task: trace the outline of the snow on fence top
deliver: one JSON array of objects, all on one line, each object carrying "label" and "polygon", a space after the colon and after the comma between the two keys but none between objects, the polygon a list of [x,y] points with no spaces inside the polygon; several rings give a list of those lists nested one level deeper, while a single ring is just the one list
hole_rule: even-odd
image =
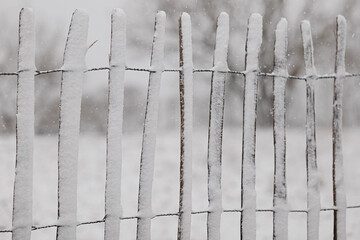
[{"label": "snow on fence top", "polygon": [[[187,13],[182,14],[179,21],[180,53],[180,68],[164,69],[165,24],[166,14],[162,11],[156,15],[151,67],[147,69],[134,68],[126,66],[126,15],[121,9],[115,9],[112,15],[112,28],[109,66],[87,69],[85,63],[88,20],[87,12],[80,10],[74,11],[64,54],[64,66],[60,69],[39,71],[34,68],[35,49],[33,12],[29,9],[23,9],[20,14],[18,68],[17,72],[0,72],[0,75],[14,75],[18,77],[17,102],[17,149],[13,204],[13,220],[12,227],[8,229],[0,229],[0,233],[12,233],[13,239],[30,239],[32,231],[47,228],[57,228],[57,239],[76,239],[76,226],[105,222],[105,239],[118,239],[121,230],[119,226],[120,220],[137,219],[137,239],[151,239],[151,222],[154,217],[179,216],[178,240],[191,239],[191,217],[195,214],[207,214],[207,239],[220,239],[221,214],[231,212],[241,213],[241,223],[240,230],[242,239],[256,239],[256,212],[273,212],[273,239],[283,240],[288,238],[288,212],[307,213],[308,239],[319,239],[319,211],[334,211],[334,234],[337,239],[346,239],[346,208],[360,208],[360,205],[348,206],[346,202],[344,179],[342,149],[342,100],[344,78],[360,76],[360,73],[348,74],[345,70],[346,20],[340,15],[337,19],[336,62],[334,74],[317,75],[313,55],[313,48],[310,23],[305,21],[301,24],[306,72],[305,77],[289,76],[287,70],[287,20],[281,19],[276,29],[275,56],[275,64],[273,73],[263,73],[259,71],[258,58],[262,40],[262,17],[258,14],[252,14],[249,20],[246,47],[246,69],[242,71],[228,69],[227,58],[229,35],[229,16],[222,12],[218,18],[213,67],[208,69],[197,69],[193,66],[192,49],[191,18]],[[96,221],[77,222],[77,176],[79,129],[83,73],[92,71],[109,71],[109,95],[107,143],[106,201],[104,218]],[[32,164],[34,129],[34,76],[62,71],[58,166],[59,201],[58,220],[56,224],[37,226],[32,224]],[[162,72],[179,72],[181,116],[181,138],[179,211],[171,213],[153,213],[152,208],[152,186],[155,157],[156,135],[161,77]],[[144,125],[138,203],[138,213],[131,216],[123,216],[121,203],[122,135],[123,106],[125,71],[140,71],[149,72],[149,81],[147,103]],[[223,117],[225,97],[225,82],[228,74],[236,74],[245,76],[244,103],[242,177],[241,182],[242,200],[240,209],[223,209],[222,202],[221,180]],[[286,135],[285,86],[288,79],[302,80],[306,82],[307,109],[306,114],[306,155],[308,192],[307,197],[307,209],[289,209],[287,201],[286,174]],[[274,151],[275,155],[274,192],[273,209],[256,209],[255,168],[257,85],[259,76],[274,78]],[[208,192],[209,208],[199,211],[192,210],[192,148],[193,72],[212,72],[208,149]],[[318,188],[315,128],[315,79],[334,78],[333,139],[333,175],[334,207],[321,208]]]}]

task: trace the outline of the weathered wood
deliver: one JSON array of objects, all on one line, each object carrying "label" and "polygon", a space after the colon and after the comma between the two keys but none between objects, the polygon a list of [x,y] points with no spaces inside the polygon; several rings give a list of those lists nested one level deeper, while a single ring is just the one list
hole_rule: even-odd
[{"label": "weathered wood", "polygon": [[33,13],[31,9],[25,8],[21,10],[19,18],[19,39],[18,62],[17,93],[16,128],[16,161],[13,204],[13,212],[12,227],[13,229],[12,240],[31,240],[32,212],[33,164],[34,119],[34,82],[35,62],[35,42],[34,19]]},{"label": "weathered wood", "polygon": [[319,225],[320,203],[320,198],[318,176],[316,154],[315,113],[315,93],[314,95],[315,82],[317,78],[313,54],[313,42],[312,40],[310,23],[307,21],[303,21],[301,25],[302,36],[303,38],[304,55],[306,71],[306,157],[307,179],[307,206],[308,210],[307,217],[307,240],[315,240],[319,239]]},{"label": "weathered wood", "polygon": [[138,204],[137,238],[137,240],[147,240],[151,239],[151,229],[152,207],[152,188],[154,165],[154,160],[156,141],[157,122],[158,118],[159,99],[161,78],[164,67],[164,53],[165,31],[165,25],[166,15],[164,11],[159,11],[156,16],[151,61],[151,71],[149,78],[147,101],[145,116],[142,147],[140,169]]},{"label": "weathered wood", "polygon": [[273,221],[273,240],[284,240],[288,239],[288,212],[287,199],[286,176],[286,122],[285,99],[285,93],[287,77],[288,73],[287,68],[287,46],[288,42],[287,31],[287,21],[283,17],[277,25],[276,33],[275,48],[274,52],[275,60],[274,74],[278,76],[284,76],[282,77],[274,77],[273,84],[273,109],[274,113],[273,118],[274,148],[274,157],[275,161],[274,172],[274,193],[273,204],[274,208]]},{"label": "weathered wood", "polygon": [[72,240],[76,239],[77,214],[77,178],[78,152],[80,121],[80,115],[82,91],[82,84],[86,67],[85,64],[85,57],[87,49],[87,41],[88,17],[87,13],[82,10],[76,10],[73,14],[67,40],[65,49],[61,84],[60,105],[60,116],[58,160],[58,224],[60,225],[57,230],[57,240]]},{"label": "weathered wood", "polygon": [[112,14],[111,31],[110,66],[108,88],[108,105],[107,140],[107,160],[106,175],[105,198],[105,240],[112,240],[119,239],[120,227],[120,217],[122,216],[121,199],[121,180],[122,158],[122,137],[123,115],[124,87],[126,51],[126,17],[124,12],[120,9],[115,9]]},{"label": "weathered wood", "polygon": [[187,13],[183,13],[179,19],[180,59],[180,68],[181,68],[179,81],[180,95],[181,132],[180,137],[180,189],[179,210],[178,235],[178,240],[190,240],[191,232],[191,222],[192,200],[192,151],[193,107],[193,72],[192,49],[192,44],[191,21],[190,17]]},{"label": "weathered wood", "polygon": [[241,199],[242,212],[241,217],[241,240],[251,240],[256,239],[256,202],[255,179],[255,155],[256,133],[257,98],[258,86],[258,67],[259,59],[258,57],[262,40],[262,16],[258,14],[252,14],[249,19],[248,24],[246,47],[246,58],[245,60],[246,68],[243,105],[243,132],[242,147],[241,192],[242,192]]},{"label": "weathered wood", "polygon": [[347,205],[346,200],[346,195],[344,177],[343,161],[342,148],[342,110],[343,88],[343,84],[346,72],[345,67],[346,32],[346,19],[342,16],[338,16],[336,23],[336,57],[335,68],[336,76],[334,82],[333,118],[333,133],[332,137],[333,143],[333,201],[336,208],[334,212],[334,239],[339,240],[346,240],[346,209]]}]

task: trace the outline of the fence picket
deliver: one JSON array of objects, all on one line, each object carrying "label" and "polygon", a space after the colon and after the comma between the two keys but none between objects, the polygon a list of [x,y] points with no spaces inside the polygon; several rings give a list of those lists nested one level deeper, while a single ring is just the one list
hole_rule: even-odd
[{"label": "fence picket", "polygon": [[34,118],[34,84],[35,62],[35,42],[34,19],[32,10],[28,8],[23,8],[20,13],[19,20],[19,39],[18,62],[17,95],[16,133],[16,164],[13,203],[13,214],[12,225],[13,229],[12,240],[22,240],[31,239],[32,213],[32,195],[33,163]]},{"label": "fence picket", "polygon": [[72,240],[76,239],[77,214],[77,175],[78,153],[80,118],[80,114],[82,90],[82,84],[84,76],[85,64],[85,56],[87,49],[86,40],[87,42],[88,16],[83,10],[76,10],[73,14],[70,26],[64,54],[64,58],[62,70],[60,105],[59,149],[58,154],[58,222],[59,226],[57,230],[57,240]]},{"label": "fence picket", "polygon": [[106,177],[105,200],[105,240],[110,240],[119,239],[120,227],[120,218],[122,214],[121,201],[121,180],[122,158],[122,133],[123,111],[124,88],[126,49],[126,17],[124,12],[120,9],[115,9],[112,14],[111,29],[111,42],[109,66],[110,65],[108,88],[108,116],[107,139],[107,158]]},{"label": "fence picket", "polygon": [[192,133],[193,115],[192,117],[193,109],[193,71],[192,48],[191,18],[187,13],[183,13],[180,18],[179,23],[180,55],[180,68],[181,68],[179,81],[180,95],[181,127],[181,139],[180,174],[180,188],[179,211],[178,236],[178,240],[190,240],[191,230],[192,193]]},{"label": "fence picket", "polygon": [[161,78],[164,67],[164,52],[165,30],[166,13],[160,10],[156,15],[154,36],[153,41],[151,61],[151,70],[149,78],[147,101],[143,133],[143,137],[141,157],[139,185],[138,204],[137,238],[139,240],[146,240],[151,239],[152,198],[152,188],[154,165],[154,160],[156,141],[157,122],[158,118],[159,99]]},{"label": "fence picket", "polygon": [[207,222],[207,238],[210,240],[220,239],[220,229],[222,209],[221,175],[222,140],[223,130],[223,119],[225,95],[225,80],[227,75],[226,71],[228,70],[227,59],[229,35],[229,16],[223,12],[219,16],[217,22],[216,43],[213,62],[214,68],[213,66],[214,72],[212,74],[211,84],[210,103],[209,125],[208,134],[208,192],[209,210]]},{"label": "fence picket", "polygon": [[336,55],[335,70],[336,76],[334,82],[334,92],[333,115],[333,191],[333,200],[336,210],[334,210],[334,239],[341,240],[346,240],[346,207],[347,207],[344,177],[342,147],[342,108],[343,86],[346,72],[345,67],[346,32],[346,19],[342,16],[338,16],[336,20]]},{"label": "fence picket", "polygon": [[262,41],[262,16],[258,14],[252,14],[249,19],[248,24],[246,47],[246,68],[243,107],[243,128],[242,151],[241,188],[242,192],[241,199],[242,208],[241,221],[241,240],[251,240],[256,239],[256,202],[255,179],[255,154],[256,132],[256,115],[258,76],[258,57]]},{"label": "fence picket", "polygon": [[307,206],[308,210],[307,217],[307,240],[315,240],[319,238],[319,225],[320,203],[320,198],[316,156],[316,144],[315,121],[315,101],[314,86],[317,78],[313,54],[313,42],[312,40],[310,23],[307,21],[303,21],[301,25],[301,29],[303,40],[304,54],[306,73],[306,157],[307,179]]},{"label": "fence picket", "polygon": [[287,21],[283,17],[278,24],[276,30],[275,51],[274,49],[275,63],[274,74],[285,77],[274,77],[273,83],[274,113],[273,117],[274,147],[274,156],[275,160],[274,175],[274,195],[273,204],[274,208],[273,221],[273,238],[276,240],[284,240],[288,239],[288,211],[287,200],[286,177],[286,126],[285,103],[285,91],[288,72],[287,71]]}]

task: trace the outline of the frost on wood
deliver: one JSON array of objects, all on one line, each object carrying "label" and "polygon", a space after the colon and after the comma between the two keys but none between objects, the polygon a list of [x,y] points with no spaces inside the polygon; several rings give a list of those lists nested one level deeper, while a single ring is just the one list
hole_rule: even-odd
[{"label": "frost on wood", "polygon": [[276,32],[275,51],[274,49],[275,61],[274,74],[285,77],[274,77],[273,85],[274,103],[273,128],[274,126],[274,153],[275,157],[274,178],[274,196],[273,203],[274,207],[273,222],[273,238],[276,240],[286,240],[288,237],[288,211],[287,200],[286,177],[286,132],[285,125],[286,127],[285,106],[285,90],[287,77],[287,44],[288,40],[287,33],[287,22],[284,18],[280,20],[277,26]]},{"label": "frost on wood", "polygon": [[223,122],[225,86],[226,72],[228,70],[227,61],[229,34],[229,16],[225,13],[221,13],[218,18],[217,24],[216,41],[214,57],[214,68],[215,72],[212,73],[210,104],[209,129],[208,144],[208,190],[209,210],[207,222],[207,229],[208,239],[211,240],[220,239],[220,228],[222,208],[221,177],[221,165]]},{"label": "frost on wood", "polygon": [[262,16],[258,14],[253,14],[249,17],[246,45],[246,70],[244,91],[243,124],[242,161],[242,176],[241,187],[242,191],[241,202],[243,210],[241,216],[241,239],[246,240],[256,239],[256,202],[255,179],[255,155],[256,133],[256,116],[257,94],[257,85],[258,57],[262,40]]},{"label": "frost on wood", "polygon": [[77,209],[77,176],[78,154],[79,129],[80,125],[80,114],[82,90],[82,84],[84,76],[85,64],[85,56],[87,48],[87,44],[88,16],[83,10],[76,10],[73,14],[65,49],[61,86],[59,142],[58,163],[58,176],[59,180],[58,197],[59,204],[58,215],[58,225],[65,225],[57,229],[57,239],[62,240],[71,240],[76,239]]},{"label": "frost on wood", "polygon": [[107,139],[107,156],[106,179],[105,202],[105,213],[106,217],[105,222],[105,240],[119,239],[121,208],[121,179],[122,157],[122,133],[123,111],[124,88],[125,66],[126,34],[126,17],[124,12],[120,9],[115,9],[112,14],[111,44],[110,55],[110,66],[108,88],[108,116]]},{"label": "frost on wood", "polygon": [[315,113],[314,86],[316,79],[316,71],[314,63],[313,50],[313,45],[310,24],[308,21],[302,21],[301,28],[303,40],[304,54],[306,70],[306,146],[306,155],[307,177],[307,206],[308,210],[307,219],[307,239],[311,240],[319,239],[319,225],[320,203],[319,185],[318,178],[316,155],[315,119]]},{"label": "frost on wood", "polygon": [[13,234],[12,239],[17,240],[26,240],[31,238],[32,215],[32,193],[33,171],[33,150],[34,128],[34,83],[35,61],[35,44],[34,19],[32,9],[21,9],[19,23],[19,40],[18,63],[17,96],[16,132],[16,163],[13,205]]},{"label": "frost on wood", "polygon": [[333,195],[334,206],[338,209],[334,211],[334,238],[340,240],[346,240],[346,209],[347,205],[346,200],[346,195],[344,177],[343,161],[342,148],[342,108],[343,88],[343,84],[345,77],[345,60],[346,38],[346,19],[342,16],[337,16],[336,33],[336,60],[335,67],[336,77],[334,83],[333,121]]},{"label": "frost on wood", "polygon": [[180,160],[181,164],[180,169],[180,192],[179,211],[180,213],[178,227],[178,240],[190,240],[191,230],[192,193],[192,144],[193,104],[193,71],[192,48],[192,40],[191,21],[190,17],[187,13],[183,13],[179,21],[180,52],[180,65],[181,69],[180,74],[180,100],[181,122],[181,153]]},{"label": "frost on wood", "polygon": [[151,228],[152,206],[152,188],[154,165],[154,160],[156,141],[157,122],[158,118],[159,100],[161,78],[164,67],[164,52],[165,30],[165,24],[166,16],[165,12],[161,11],[157,13],[155,21],[155,27],[151,60],[151,68],[154,72],[150,72],[149,80],[146,109],[144,126],[142,147],[140,169],[138,204],[138,213],[139,217],[137,223],[137,240],[146,240],[151,238]]}]

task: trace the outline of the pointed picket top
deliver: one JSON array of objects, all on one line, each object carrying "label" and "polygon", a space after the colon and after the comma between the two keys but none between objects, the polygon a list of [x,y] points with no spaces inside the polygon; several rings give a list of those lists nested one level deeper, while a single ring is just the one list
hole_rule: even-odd
[{"label": "pointed picket top", "polygon": [[35,42],[34,19],[33,11],[28,8],[23,8],[20,13],[19,20],[19,39],[18,62],[17,95],[16,126],[16,164],[13,203],[13,214],[12,225],[13,231],[12,240],[30,240],[31,236],[32,216],[32,191],[33,187],[32,183],[33,175],[33,152],[34,130],[34,84],[35,62]]}]

